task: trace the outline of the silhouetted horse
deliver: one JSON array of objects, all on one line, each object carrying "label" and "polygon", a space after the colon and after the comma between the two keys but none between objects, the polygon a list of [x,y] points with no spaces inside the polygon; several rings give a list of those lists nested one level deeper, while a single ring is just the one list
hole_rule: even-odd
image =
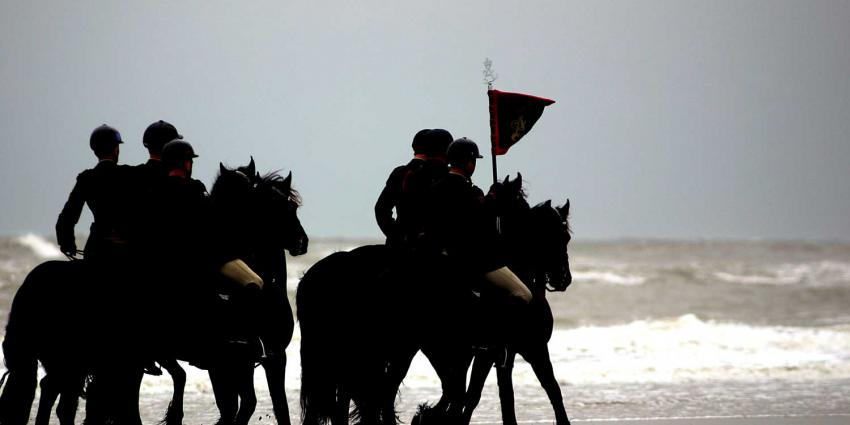
[{"label": "silhouetted horse", "polygon": [[463,422],[468,424],[481,396],[482,389],[490,370],[497,361],[504,361],[503,365],[497,368],[497,375],[503,422],[507,425],[516,424],[511,372],[515,355],[519,353],[531,366],[552,404],[558,425],[565,425],[569,422],[558,383],[554,375],[547,345],[553,330],[553,315],[546,297],[546,291],[565,291],[572,281],[566,254],[570,236],[568,221],[570,203],[568,199],[563,207],[553,208],[550,200],[538,205],[526,212],[518,211],[512,214],[505,214],[501,221],[502,235],[508,242],[507,247],[532,247],[527,250],[514,252],[508,257],[512,259],[509,265],[530,289],[533,295],[528,316],[523,324],[522,338],[507,345],[506,359],[497,359],[492,351],[476,350],[464,409]]},{"label": "silhouetted horse", "polygon": [[[289,412],[285,394],[284,377],[286,362],[285,350],[291,340],[294,327],[293,314],[287,298],[285,250],[296,256],[307,252],[308,239],[296,215],[300,202],[299,194],[291,187],[291,174],[285,178],[273,173],[262,177],[256,173],[253,158],[248,166],[232,170],[220,165],[220,174],[212,188],[211,195],[221,220],[236,225],[230,230],[232,246],[241,247],[239,255],[265,282],[261,299],[261,308],[257,318],[260,322],[260,333],[265,354],[259,360],[265,371],[276,419],[279,424],[290,424]],[[226,361],[223,367],[208,367],[216,394],[216,401],[222,416],[221,423],[247,423],[256,405],[253,386],[253,358],[250,363]],[[179,423],[182,418],[182,397],[185,374],[175,361],[160,361],[175,380],[175,392],[165,419],[166,423]]]},{"label": "silhouetted horse", "polygon": [[[46,372],[37,422],[46,423],[57,392],[63,393],[57,413],[62,424],[72,424],[84,378],[106,355],[124,359],[128,353],[113,353],[96,325],[104,319],[97,317],[99,304],[92,301],[92,285],[87,282],[89,274],[85,261],[66,262],[54,261],[37,266],[25,279],[13,302],[3,348],[10,377],[0,400],[0,424],[26,424],[34,394],[37,360],[41,360]],[[291,186],[291,175],[284,179],[274,173],[262,178],[256,174],[252,160],[250,166],[234,171],[223,168],[213,190],[213,198],[220,224],[231,224],[229,235],[238,237],[227,242],[239,244],[240,255],[260,274],[266,284],[261,297],[263,306],[259,315],[266,324],[260,332],[267,347],[262,363],[266,371],[276,416],[280,423],[289,423],[284,387],[285,349],[291,338],[293,326],[291,309],[286,298],[286,274],[284,248],[294,255],[306,253],[307,238],[297,218],[296,210],[301,200]],[[245,424],[253,411],[256,400],[253,394],[253,359],[241,359],[243,366],[232,367],[227,362],[236,358],[214,353],[194,352],[190,358],[213,368],[211,375],[223,422],[236,421],[238,396],[243,397],[239,417]],[[114,420],[121,423],[138,422],[138,386],[141,376],[128,371],[126,379],[107,378],[110,399],[102,402],[90,399],[87,405],[87,422],[90,413],[103,414],[98,410],[89,409],[89,405],[121,404],[123,409]],[[175,394],[166,419],[176,423],[182,419],[182,393],[186,374],[172,358],[162,361],[175,379]],[[78,341],[78,329],[82,329],[84,340]],[[129,364],[126,369],[137,370]]]},{"label": "silhouetted horse", "polygon": [[[305,424],[325,423],[329,420],[336,424],[349,422],[349,399],[357,405],[353,414],[366,424],[395,423],[394,401],[395,395],[414,355],[421,349],[431,361],[443,384],[443,397],[435,409],[452,417],[444,422],[460,420],[463,409],[467,370],[472,357],[473,339],[483,333],[493,336],[496,332],[483,332],[472,323],[479,322],[484,311],[469,289],[474,276],[467,276],[444,264],[439,257],[411,260],[393,253],[383,246],[365,246],[350,251],[332,254],[314,265],[306,274],[299,285],[297,297],[298,315],[302,331],[302,406]],[[549,202],[530,208],[524,198],[520,178],[513,181],[507,179],[499,188],[497,209],[507,236],[515,232],[526,237],[505,237],[511,259],[510,264],[522,276],[536,276],[558,289],[566,287],[570,282],[566,243],[568,239],[566,220]],[[547,304],[536,301],[527,311],[531,315],[549,316],[548,332],[551,332],[551,312]]]},{"label": "silhouetted horse", "polygon": [[[532,366],[553,405],[559,425],[569,423],[559,388],[553,373],[546,344],[553,330],[553,319],[551,309],[545,297],[546,290],[563,291],[571,284],[567,247],[571,238],[568,225],[569,201],[562,207],[554,208],[549,200],[530,209],[521,190],[521,176],[513,181],[507,180],[497,188],[500,233],[509,268],[517,274],[532,292],[533,298],[523,317],[505,317],[500,302],[505,298],[484,289],[480,298],[485,301],[472,303],[472,328],[478,334],[473,334],[472,343],[481,348],[489,345],[491,349],[474,349],[475,362],[470,379],[470,385],[463,402],[459,405],[458,386],[465,381],[468,364],[462,357],[468,353],[446,344],[428,344],[421,347],[437,371],[443,383],[444,395],[435,407],[421,406],[413,424],[444,423],[468,423],[474,409],[480,399],[482,388],[490,369],[497,360],[505,365],[497,369],[504,424],[515,424],[511,371],[515,354],[519,351]],[[457,420],[463,411],[462,421]]]}]

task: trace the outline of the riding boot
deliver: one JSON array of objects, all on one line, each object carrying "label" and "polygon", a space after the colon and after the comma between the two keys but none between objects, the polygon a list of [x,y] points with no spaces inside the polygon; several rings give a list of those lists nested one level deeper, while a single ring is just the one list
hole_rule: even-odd
[{"label": "riding boot", "polygon": [[236,346],[243,346],[246,354],[254,357],[263,355],[263,349],[257,330],[259,326],[259,315],[261,298],[261,290],[259,286],[255,284],[250,284],[237,290],[233,297],[233,306],[235,311],[230,342],[229,343]]}]

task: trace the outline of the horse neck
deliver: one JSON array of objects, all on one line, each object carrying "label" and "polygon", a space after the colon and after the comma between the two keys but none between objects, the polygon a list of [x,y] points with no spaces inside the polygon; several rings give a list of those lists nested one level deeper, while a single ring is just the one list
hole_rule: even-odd
[{"label": "horse neck", "polygon": [[264,280],[270,283],[274,282],[285,287],[287,278],[286,256],[283,248],[278,248],[267,246],[259,246],[253,253],[251,260],[249,264]]},{"label": "horse neck", "polygon": [[534,298],[545,298],[546,289],[537,284],[538,266],[535,260],[538,254],[538,248],[531,233],[533,229],[529,210],[522,210],[502,218],[506,232],[502,234],[502,240],[508,252],[507,259],[508,266],[529,288]]}]

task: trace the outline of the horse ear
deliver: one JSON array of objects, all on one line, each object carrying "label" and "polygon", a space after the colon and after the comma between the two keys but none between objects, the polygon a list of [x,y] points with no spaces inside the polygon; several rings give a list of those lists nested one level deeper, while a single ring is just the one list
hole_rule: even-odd
[{"label": "horse ear", "polygon": [[292,172],[290,171],[288,175],[284,180],[283,183],[287,188],[291,187],[292,176]]},{"label": "horse ear", "polygon": [[221,174],[225,174],[228,171],[224,165],[220,161],[220,172]]},{"label": "horse ear", "polygon": [[512,191],[518,191],[521,189],[522,185],[522,177],[520,173],[517,173],[517,178],[511,181],[510,183],[510,187]]},{"label": "horse ear", "polygon": [[504,178],[503,184],[506,185],[510,182],[509,181],[510,176],[508,175],[506,175],[505,180]]},{"label": "horse ear", "polygon": [[567,218],[569,215],[570,204],[570,200],[568,198],[565,203],[562,207],[558,208],[559,213],[561,214],[563,218]]},{"label": "horse ear", "polygon": [[544,202],[544,207],[548,209],[552,207],[551,204],[551,200],[548,200]]},{"label": "horse ear", "polygon": [[247,173],[245,174],[252,176],[256,174],[255,165],[255,163],[253,157],[251,155],[249,164],[247,168]]}]

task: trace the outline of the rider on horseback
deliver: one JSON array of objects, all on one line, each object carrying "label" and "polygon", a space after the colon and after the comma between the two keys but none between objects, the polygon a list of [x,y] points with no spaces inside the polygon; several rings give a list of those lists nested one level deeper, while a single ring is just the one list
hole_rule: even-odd
[{"label": "rider on horseback", "polygon": [[448,275],[460,281],[484,283],[483,292],[496,294],[486,305],[495,314],[488,314],[482,329],[474,332],[484,339],[473,343],[495,348],[502,360],[507,359],[505,345],[519,340],[522,334],[521,321],[532,296],[528,288],[506,265],[506,259],[501,246],[495,219],[495,195],[493,190],[486,196],[471,180],[478,158],[482,158],[476,144],[467,138],[460,138],[450,144],[447,154],[451,170],[446,176],[431,187],[428,218],[426,230],[429,238],[433,239],[440,254],[448,265]]},{"label": "rider on horseback", "polygon": [[449,145],[447,154],[450,167],[449,173],[431,188],[431,234],[436,238],[446,255],[454,260],[455,264],[469,271],[483,274],[486,281],[491,285],[502,289],[512,298],[527,304],[532,298],[530,291],[514,273],[505,266],[505,261],[498,249],[498,235],[494,221],[495,214],[491,211],[494,198],[492,192],[485,196],[482,190],[472,183],[471,177],[475,170],[477,158],[482,158],[476,145],[471,139],[459,138]]},{"label": "rider on horseback", "polygon": [[[451,133],[442,129],[425,129],[418,132],[414,137],[412,145],[414,152],[414,157],[409,163],[395,168],[391,173],[375,205],[375,215],[379,226],[387,238],[387,245],[407,251],[419,249],[424,231],[424,214],[427,192],[431,185],[447,173],[445,152],[452,139]],[[396,211],[396,218],[393,220],[393,207]]]},{"label": "rider on horseback", "polygon": [[[412,146],[415,155],[407,164],[401,165],[393,169],[374,207],[376,219],[379,227],[386,237],[387,245],[394,246],[400,243],[403,237],[400,214],[404,209],[401,205],[403,182],[405,178],[412,170],[421,168],[425,162],[424,148],[426,139],[430,129],[422,129],[414,135]],[[396,218],[393,218],[393,211],[394,207],[396,211]]]},{"label": "rider on horseback", "polygon": [[[205,290],[193,282],[206,283],[206,278],[197,276],[216,271],[243,287],[233,293],[237,324],[225,324],[232,329],[231,334],[238,333],[234,341],[243,342],[247,339],[255,340],[255,336],[244,336],[248,329],[253,329],[256,324],[250,322],[253,317],[263,280],[241,260],[236,257],[231,247],[227,246],[227,238],[221,242],[212,239],[215,216],[206,188],[202,182],[192,178],[193,160],[197,157],[192,146],[186,141],[175,139],[165,145],[162,150],[162,161],[168,176],[154,189],[155,201],[155,210],[151,216],[157,218],[152,242],[157,244],[158,267],[168,281],[169,290],[176,292],[178,303],[191,301],[196,295],[195,290]],[[190,305],[172,305],[178,312],[177,320],[193,320],[189,311]]]},{"label": "rider on horseback", "polygon": [[83,171],[78,175],[76,183],[58,218],[56,225],[57,241],[62,252],[70,257],[75,257],[78,252],[75,241],[74,228],[80,217],[84,204],[88,205],[94,218],[85,248],[86,260],[98,260],[115,257],[124,253],[126,241],[124,222],[127,210],[127,194],[125,188],[129,174],[129,167],[117,164],[120,150],[119,145],[123,143],[120,133],[114,128],[105,124],[95,128],[90,137],[90,147],[98,159],[98,163],[94,168]]}]

